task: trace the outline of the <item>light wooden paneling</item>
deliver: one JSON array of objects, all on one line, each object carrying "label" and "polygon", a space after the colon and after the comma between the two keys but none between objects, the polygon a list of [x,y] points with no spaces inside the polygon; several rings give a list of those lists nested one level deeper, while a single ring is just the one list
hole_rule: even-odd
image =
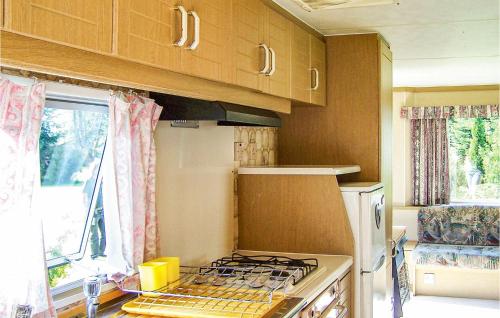
[{"label": "light wooden paneling", "polygon": [[[393,149],[392,142],[392,129],[393,99],[392,84],[393,80],[392,75],[392,53],[383,41],[379,41],[379,48],[380,86],[380,147],[379,156],[380,178],[384,185],[386,219],[386,229],[392,229],[393,218],[392,171],[392,153]],[[387,242],[392,241],[392,232],[387,230],[386,235]],[[391,244],[387,243],[387,255],[391,255]],[[392,272],[387,272],[388,277],[392,277]]]},{"label": "light wooden paneling", "polygon": [[182,72],[191,75],[218,81],[230,82],[231,78],[230,74],[231,62],[231,27],[232,23],[231,8],[232,3],[231,0],[189,0],[186,4],[186,9],[190,11],[195,11],[200,18],[200,41],[198,46],[194,51],[186,48],[192,43],[194,26],[192,17],[190,15],[189,24],[190,36],[185,48],[181,49],[182,68]]},{"label": "light wooden paneling", "polygon": [[267,43],[275,52],[276,69],[274,73],[267,77],[269,82],[268,87],[265,91],[273,95],[288,98],[291,96],[291,81],[290,66],[291,58],[290,54],[291,44],[291,22],[275,11],[271,9],[267,9],[268,13],[268,26],[269,30]]},{"label": "light wooden paneling", "polygon": [[353,236],[338,184],[335,176],[281,175],[239,175],[237,188],[239,220],[238,224],[239,240],[239,249],[285,252],[293,252],[348,255],[354,256]]},{"label": "light wooden paneling", "polygon": [[340,176],[338,180],[347,181],[380,181],[379,156],[380,149],[379,145],[380,125],[379,116],[380,110],[378,40],[376,34],[326,37],[328,65],[327,73],[328,89],[327,94],[328,106],[323,108],[318,108],[298,106],[293,108],[292,115],[283,115],[283,125],[279,132],[279,164],[342,164],[346,165],[355,164],[360,165],[362,172]]},{"label": "light wooden paneling", "polygon": [[217,100],[268,109],[286,113],[290,112],[290,101],[286,99],[268,95],[226,84],[210,81],[124,60],[116,57],[81,50],[5,31],[0,31],[0,49],[2,53],[1,65],[8,67],[16,68],[64,76],[115,85],[196,98],[211,100]]},{"label": "light wooden paneling", "polygon": [[179,11],[175,9],[176,5],[184,3],[176,0],[151,0],[145,1],[123,0],[116,0],[117,7],[116,11],[117,17],[117,54],[131,60],[175,71],[181,70],[181,48],[174,45],[180,36],[180,26],[181,20]]},{"label": "light wooden paneling", "polygon": [[291,53],[291,98],[294,100],[301,101],[306,103],[310,103],[311,83],[310,60],[310,35],[298,25],[293,25],[292,30]]},{"label": "light wooden paneling", "polygon": [[100,52],[111,52],[112,44],[112,14],[113,0],[82,0],[64,1],[42,0],[6,0],[5,7],[8,10],[5,15],[5,27],[10,30],[57,42],[92,50]]},{"label": "light wooden paneling", "polygon": [[311,63],[311,68],[316,68],[319,73],[319,85],[317,90],[311,90],[311,98],[310,102],[313,104],[322,106],[326,105],[326,93],[327,89],[326,70],[326,48],[325,43],[321,40],[309,34],[310,39]]},{"label": "light wooden paneling", "polygon": [[233,54],[232,54],[234,74],[233,81],[234,84],[256,90],[263,90],[264,75],[258,73],[263,68],[264,62],[264,55],[263,50],[258,45],[265,42],[265,31],[266,7],[258,0],[234,0],[232,4],[233,15],[232,13],[233,26],[232,30],[233,34]]}]

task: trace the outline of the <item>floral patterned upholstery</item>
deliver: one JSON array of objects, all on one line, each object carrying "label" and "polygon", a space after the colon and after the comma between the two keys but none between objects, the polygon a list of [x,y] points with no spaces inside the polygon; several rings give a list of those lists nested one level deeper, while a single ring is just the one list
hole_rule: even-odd
[{"label": "floral patterned upholstery", "polygon": [[499,258],[500,254],[499,244],[500,218],[499,220],[500,207],[488,206],[438,206],[421,208],[418,214],[418,245],[412,255],[416,263],[422,265],[439,265],[479,269],[498,269]]},{"label": "floral patterned upholstery", "polygon": [[499,237],[500,221],[499,217],[500,207],[488,206],[438,206],[436,207],[426,207],[419,210],[418,217],[418,241],[421,243],[444,244],[487,246],[499,246]]},{"label": "floral patterned upholstery", "polygon": [[419,243],[413,252],[412,256],[416,264],[421,265],[438,265],[476,269],[488,269],[497,270],[499,267],[499,262],[500,250],[498,246],[477,246],[455,245],[437,244]]}]

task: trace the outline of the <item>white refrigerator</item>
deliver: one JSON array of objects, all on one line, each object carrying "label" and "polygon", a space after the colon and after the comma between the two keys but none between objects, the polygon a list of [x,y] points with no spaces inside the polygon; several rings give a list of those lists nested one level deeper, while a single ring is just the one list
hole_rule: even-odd
[{"label": "white refrigerator", "polygon": [[355,242],[354,271],[355,296],[354,303],[354,318],[391,318],[391,301],[387,294],[386,264],[391,260],[386,254],[385,211],[384,191],[383,184],[376,182],[340,183],[341,190],[351,226]]}]

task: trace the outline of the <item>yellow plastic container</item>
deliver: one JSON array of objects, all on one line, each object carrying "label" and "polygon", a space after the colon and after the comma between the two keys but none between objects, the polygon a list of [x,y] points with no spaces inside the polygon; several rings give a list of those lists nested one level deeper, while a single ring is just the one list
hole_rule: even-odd
[{"label": "yellow plastic container", "polygon": [[167,280],[169,284],[178,281],[180,277],[180,261],[179,257],[161,257],[156,259],[152,260],[152,262],[163,262],[167,263]]},{"label": "yellow plastic container", "polygon": [[155,260],[138,265],[141,287],[141,291],[153,291],[157,290],[166,286],[168,282],[168,276],[167,263]]}]

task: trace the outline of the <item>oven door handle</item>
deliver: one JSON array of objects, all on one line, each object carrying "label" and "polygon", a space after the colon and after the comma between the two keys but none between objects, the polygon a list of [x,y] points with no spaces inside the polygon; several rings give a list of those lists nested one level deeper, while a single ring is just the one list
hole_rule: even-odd
[{"label": "oven door handle", "polygon": [[324,318],[328,317],[328,316],[333,309],[336,309],[340,311],[342,313],[339,315],[336,316],[338,317],[342,317],[347,309],[347,307],[342,305],[338,305],[339,299],[336,299],[336,300],[329,304],[318,317],[319,318]]}]

